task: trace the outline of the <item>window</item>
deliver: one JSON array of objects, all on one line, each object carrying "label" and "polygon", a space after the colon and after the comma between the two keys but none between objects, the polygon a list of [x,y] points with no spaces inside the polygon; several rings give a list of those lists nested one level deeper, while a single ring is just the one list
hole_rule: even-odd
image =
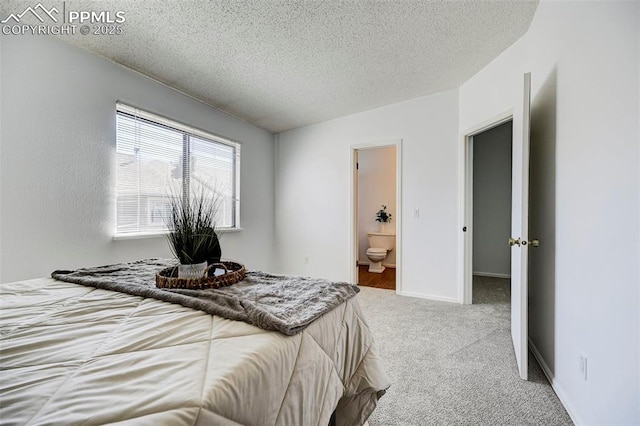
[{"label": "window", "polygon": [[116,197],[117,213],[116,236],[128,236],[166,233],[165,219],[170,212],[170,197],[176,194],[187,198],[200,194],[202,190],[215,194],[219,206],[216,222],[218,228],[239,228],[239,182],[240,144],[198,130],[164,118],[117,102],[116,107],[116,138],[117,180]]}]

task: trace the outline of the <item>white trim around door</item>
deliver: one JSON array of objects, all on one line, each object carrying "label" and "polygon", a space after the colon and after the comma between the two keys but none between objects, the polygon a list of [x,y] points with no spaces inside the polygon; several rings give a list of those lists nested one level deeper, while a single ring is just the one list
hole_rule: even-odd
[{"label": "white trim around door", "polygon": [[350,263],[352,266],[352,273],[351,282],[357,285],[358,279],[358,269],[357,265],[358,253],[357,198],[357,167],[356,163],[357,151],[360,150],[392,146],[396,146],[396,213],[395,217],[396,225],[396,244],[395,248],[396,254],[396,294],[402,294],[402,139],[392,139],[390,140],[383,140],[351,145],[350,150],[350,162],[351,166],[350,183]]},{"label": "white trim around door", "polygon": [[474,136],[512,120],[513,116],[513,108],[494,117],[468,129],[461,134],[460,167],[461,173],[460,180],[460,216],[459,265],[461,265],[459,276],[458,291],[459,296],[458,302],[462,304],[472,304],[472,285],[473,221],[473,140]]}]

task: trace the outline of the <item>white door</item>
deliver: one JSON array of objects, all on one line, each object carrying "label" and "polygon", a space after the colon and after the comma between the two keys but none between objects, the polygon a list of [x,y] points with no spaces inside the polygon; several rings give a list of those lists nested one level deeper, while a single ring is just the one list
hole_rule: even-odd
[{"label": "white door", "polygon": [[524,88],[515,106],[513,119],[512,200],[512,229],[510,242],[511,248],[511,331],[519,373],[522,379],[527,380],[528,358],[528,252],[529,245],[528,238],[529,157],[530,111],[530,88],[531,74],[527,72],[524,76]]},{"label": "white door", "polygon": [[353,220],[354,226],[353,233],[354,231],[355,251],[355,264],[351,266],[355,268],[353,284],[359,284],[359,267],[358,262],[360,246],[359,245],[359,152],[356,148],[354,151],[354,174],[353,178],[354,192],[354,216]]}]

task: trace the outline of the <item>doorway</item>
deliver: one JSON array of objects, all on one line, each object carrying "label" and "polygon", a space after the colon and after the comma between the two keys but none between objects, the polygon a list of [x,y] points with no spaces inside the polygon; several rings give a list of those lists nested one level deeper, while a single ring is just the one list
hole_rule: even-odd
[{"label": "doorway", "polygon": [[[353,268],[352,282],[361,286],[374,287],[400,292],[401,286],[401,186],[400,182],[401,170],[401,140],[392,140],[352,146],[352,203],[351,256]],[[373,253],[388,250],[383,255]]]},{"label": "doorway", "polygon": [[507,244],[511,231],[512,152],[513,136],[513,113],[508,111],[468,132],[464,138],[464,216],[463,239],[464,263],[462,285],[462,304],[499,302],[510,303],[510,277],[511,253]]},{"label": "doorway", "polygon": [[510,120],[472,136],[469,141],[472,158],[472,221],[470,228],[472,244],[472,290],[471,304],[495,304],[499,305],[510,304],[511,251],[507,243],[511,233],[512,175],[512,121]]}]

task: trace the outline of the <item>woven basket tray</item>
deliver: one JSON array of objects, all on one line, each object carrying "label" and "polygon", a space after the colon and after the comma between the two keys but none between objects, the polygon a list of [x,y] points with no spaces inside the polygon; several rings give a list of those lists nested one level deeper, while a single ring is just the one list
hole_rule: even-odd
[{"label": "woven basket tray", "polygon": [[[234,284],[244,279],[246,271],[245,266],[237,262],[227,261],[211,264],[205,271],[202,278],[177,278],[177,267],[172,267],[161,270],[156,276],[156,287],[161,288],[202,289],[220,288]],[[225,273],[221,275],[213,275],[217,267],[224,269]]]}]

